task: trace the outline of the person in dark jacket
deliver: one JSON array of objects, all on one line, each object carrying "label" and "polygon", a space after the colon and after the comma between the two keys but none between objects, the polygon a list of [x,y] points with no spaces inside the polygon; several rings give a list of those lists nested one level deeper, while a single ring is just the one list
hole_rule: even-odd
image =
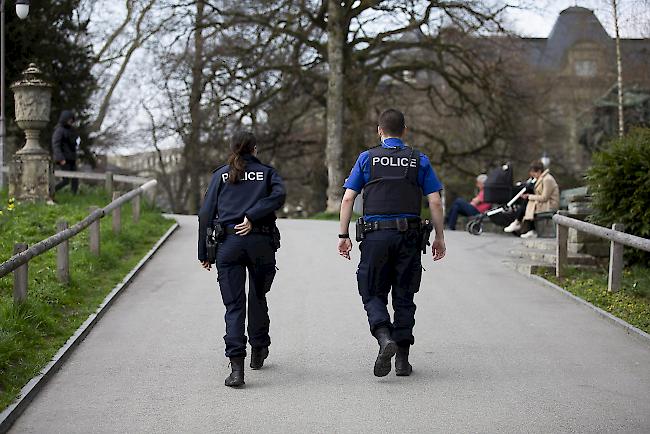
[{"label": "person in dark jacket", "polygon": [[[245,333],[245,322],[248,315],[248,336],[252,348],[250,367],[255,370],[260,369],[269,353],[268,348],[271,342],[269,334],[270,321],[266,296],[271,287],[276,271],[275,253],[279,246],[279,232],[275,224],[276,218],[275,212],[284,204],[286,193],[283,181],[274,168],[264,164],[256,157],[257,149],[255,136],[248,132],[237,132],[232,139],[230,156],[227,164],[215,170],[199,214],[198,260],[206,270],[211,270],[211,264],[206,243],[208,229],[218,228],[224,233],[217,241],[216,265],[219,285],[226,312],[225,356],[230,359],[232,372],[225,380],[225,386],[233,387],[244,386],[244,360],[246,356],[247,340]],[[245,287],[247,270],[249,275],[248,314]]]},{"label": "person in dark jacket", "polygon": [[[61,170],[72,171],[76,171],[77,149],[80,142],[79,136],[73,126],[75,119],[73,112],[65,109],[61,114],[53,134],[52,139],[53,160],[59,166]],[[70,183],[72,191],[76,194],[78,190],[78,179],[63,178],[55,187],[55,191],[58,191]]]}]

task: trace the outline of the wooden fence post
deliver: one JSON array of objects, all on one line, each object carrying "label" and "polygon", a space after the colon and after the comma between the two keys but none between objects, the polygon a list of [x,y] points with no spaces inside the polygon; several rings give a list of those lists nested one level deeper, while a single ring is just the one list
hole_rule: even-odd
[{"label": "wooden fence post", "polygon": [[141,194],[139,194],[133,198],[132,203],[132,218],[134,223],[138,223],[140,219],[141,209]]},{"label": "wooden fence post", "polygon": [[[27,299],[28,285],[28,262],[18,268],[13,272],[14,276],[14,288],[13,292],[14,304],[17,305],[24,303]],[[14,255],[18,254],[27,250],[28,246],[26,243],[16,243],[14,246]]]},{"label": "wooden fence post", "polygon": [[[89,245],[91,253],[98,255],[100,254],[100,219],[99,219],[90,224],[89,229]],[[100,208],[96,206],[92,206],[89,210],[92,214]]]},{"label": "wooden fence post", "polygon": [[[115,208],[112,212],[112,229],[115,234],[119,234],[121,231],[121,206]],[[119,198],[122,194],[118,191],[114,191],[112,195],[112,200],[114,201]]]},{"label": "wooden fence post", "polygon": [[[57,275],[58,279],[61,283],[68,284],[70,279],[69,268],[69,242],[67,239],[57,246]],[[57,232],[61,232],[68,229],[68,225],[67,221],[61,220],[57,222]]]},{"label": "wooden fence post", "polygon": [[556,277],[560,278],[565,276],[566,270],[567,259],[568,253],[567,255],[568,232],[569,228],[563,225],[557,224],[556,247]]},{"label": "wooden fence post", "polygon": [[105,173],[105,189],[108,195],[112,195],[113,191],[114,180],[114,176],[112,172],[109,171]]},{"label": "wooden fence post", "polygon": [[[611,241],[610,250],[609,272],[608,281],[608,292],[616,292],[620,290],[622,282],[622,276],[624,263],[623,256],[624,245],[613,241]],[[612,225],[612,229],[616,231],[624,231],[624,225],[616,223]]]}]

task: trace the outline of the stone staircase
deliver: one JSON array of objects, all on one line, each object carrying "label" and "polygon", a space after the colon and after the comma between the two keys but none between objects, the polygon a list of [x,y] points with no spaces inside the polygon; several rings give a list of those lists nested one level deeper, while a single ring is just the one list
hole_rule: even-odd
[{"label": "stone staircase", "polygon": [[[554,270],[556,261],[556,239],[539,239],[521,240],[521,245],[510,251],[511,260],[506,261],[505,263],[520,272],[528,275],[546,271],[550,271]],[[587,254],[568,251],[568,264],[575,266],[588,268],[598,266],[603,260]]]}]

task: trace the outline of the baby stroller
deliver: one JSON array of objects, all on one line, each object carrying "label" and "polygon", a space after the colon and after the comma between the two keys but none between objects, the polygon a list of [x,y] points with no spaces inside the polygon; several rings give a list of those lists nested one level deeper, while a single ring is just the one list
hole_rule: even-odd
[{"label": "baby stroller", "polygon": [[[498,226],[506,227],[515,220],[519,207],[524,206],[521,200],[522,195],[528,192],[532,194],[533,190],[534,180],[528,180],[524,182],[519,182],[513,187],[513,173],[511,164],[507,163],[502,166],[494,169],[489,172],[484,188],[484,198],[485,202],[500,205],[476,216],[469,220],[466,226],[467,231],[473,235],[480,235],[483,231],[483,221],[487,218]],[[512,195],[516,190],[516,195]]]}]

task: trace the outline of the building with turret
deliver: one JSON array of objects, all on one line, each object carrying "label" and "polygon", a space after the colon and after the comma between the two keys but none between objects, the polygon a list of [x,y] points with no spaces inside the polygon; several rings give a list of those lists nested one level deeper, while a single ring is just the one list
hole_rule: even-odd
[{"label": "building with turret", "polygon": [[[539,91],[538,101],[540,105],[539,119],[530,121],[529,127],[537,133],[530,136],[537,141],[534,145],[549,152],[554,160],[568,171],[581,172],[589,166],[591,149],[584,139],[585,132],[593,122],[593,114],[596,107],[611,93],[617,82],[616,44],[591,9],[575,6],[561,12],[548,38],[523,38],[520,45],[523,56],[531,71],[529,84]],[[636,92],[640,89],[650,89],[650,39],[621,39],[624,90]]]}]

